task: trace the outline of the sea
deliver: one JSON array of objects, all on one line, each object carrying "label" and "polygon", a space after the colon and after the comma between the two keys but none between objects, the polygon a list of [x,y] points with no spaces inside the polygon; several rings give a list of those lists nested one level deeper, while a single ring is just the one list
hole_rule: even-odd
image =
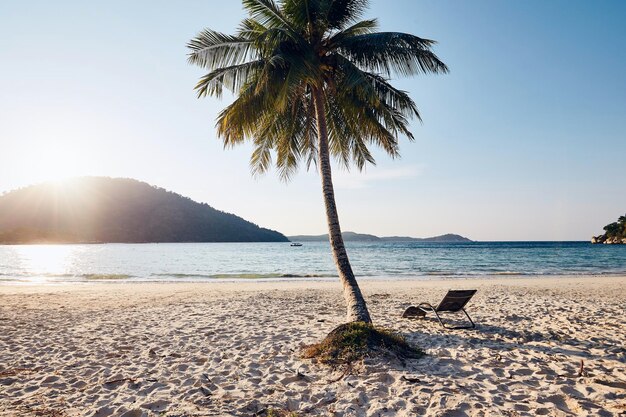
[{"label": "sea", "polygon": [[[69,282],[209,282],[252,280],[333,280],[337,277],[328,242],[307,242],[296,248],[287,243],[205,243],[6,245],[0,246],[0,284],[49,284]],[[474,277],[586,275],[597,276],[626,274],[626,245],[595,245],[585,242],[482,242],[460,243],[386,242],[345,242],[353,269],[358,279],[429,279]]]}]

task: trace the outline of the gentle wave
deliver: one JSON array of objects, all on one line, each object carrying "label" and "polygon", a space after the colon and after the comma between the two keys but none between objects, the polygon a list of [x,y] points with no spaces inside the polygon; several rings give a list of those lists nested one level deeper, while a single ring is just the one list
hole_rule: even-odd
[{"label": "gentle wave", "polygon": [[327,274],[319,274],[313,273],[309,274],[271,273],[259,274],[261,273],[236,273],[214,274],[200,274],[178,273],[156,273],[150,275],[157,277],[182,278],[214,279],[261,279],[284,278],[328,278],[337,277],[337,275]]},{"label": "gentle wave", "polygon": [[57,278],[73,278],[96,279],[127,279],[135,277],[135,276],[127,274],[118,274],[96,273],[71,274],[67,273],[66,274],[48,273],[38,273],[18,272],[16,273],[0,273],[0,276],[13,277],[34,277]]},{"label": "gentle wave", "polygon": [[[538,275],[535,273],[531,273],[512,271],[502,271],[489,270],[485,271],[431,271],[425,272],[425,275],[432,276],[494,276],[492,275],[501,276],[531,275]],[[554,275],[562,275],[562,273],[556,273],[555,271]],[[552,275],[550,272],[544,275]]]},{"label": "gentle wave", "polygon": [[124,274],[81,274],[80,277],[84,278],[87,280],[126,280],[134,277],[132,275]]},{"label": "gentle wave", "polygon": [[530,272],[512,271],[429,271],[421,273],[407,272],[389,275],[390,276],[411,276],[446,277],[451,276],[463,277],[474,276],[478,277],[485,276],[563,276],[578,275],[593,276],[616,275],[626,274],[626,270],[594,271],[576,271],[563,269],[565,270],[553,271],[534,271]]}]

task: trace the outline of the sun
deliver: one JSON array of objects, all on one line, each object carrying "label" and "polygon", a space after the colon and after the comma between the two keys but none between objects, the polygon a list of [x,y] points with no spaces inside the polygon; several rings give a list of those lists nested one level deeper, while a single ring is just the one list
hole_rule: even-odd
[{"label": "sun", "polygon": [[27,159],[30,166],[31,175],[36,182],[44,181],[47,182],[63,183],[74,177],[88,175],[89,171],[87,154],[77,146],[69,142],[58,142],[41,144],[31,151],[30,155]]}]

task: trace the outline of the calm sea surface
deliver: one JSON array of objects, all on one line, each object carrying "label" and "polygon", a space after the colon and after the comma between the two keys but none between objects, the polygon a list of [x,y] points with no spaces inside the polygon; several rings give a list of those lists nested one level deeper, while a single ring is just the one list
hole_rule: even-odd
[{"label": "calm sea surface", "polygon": [[[28,245],[0,246],[0,283],[33,283],[106,280],[127,281],[204,281],[254,279],[333,279],[336,275],[327,242],[304,243],[302,247],[291,247],[289,243],[214,243],[59,245]],[[381,243],[347,242],[349,254],[356,276],[394,279],[502,275],[550,275],[583,274],[601,275],[626,273],[626,245],[594,245],[584,242],[494,242],[444,244],[440,243]]]}]

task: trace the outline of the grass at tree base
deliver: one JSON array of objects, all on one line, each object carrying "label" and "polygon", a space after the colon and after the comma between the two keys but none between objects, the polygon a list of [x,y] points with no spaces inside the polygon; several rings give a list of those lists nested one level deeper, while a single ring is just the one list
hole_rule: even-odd
[{"label": "grass at tree base", "polygon": [[401,359],[415,359],[425,355],[422,350],[409,344],[403,336],[395,332],[382,328],[377,327],[369,323],[359,322],[353,322],[340,325],[328,334],[321,342],[305,347],[302,353],[303,357],[309,359],[315,358],[322,363],[332,365],[348,364],[362,359],[368,356],[380,355],[385,356],[395,356]]}]

